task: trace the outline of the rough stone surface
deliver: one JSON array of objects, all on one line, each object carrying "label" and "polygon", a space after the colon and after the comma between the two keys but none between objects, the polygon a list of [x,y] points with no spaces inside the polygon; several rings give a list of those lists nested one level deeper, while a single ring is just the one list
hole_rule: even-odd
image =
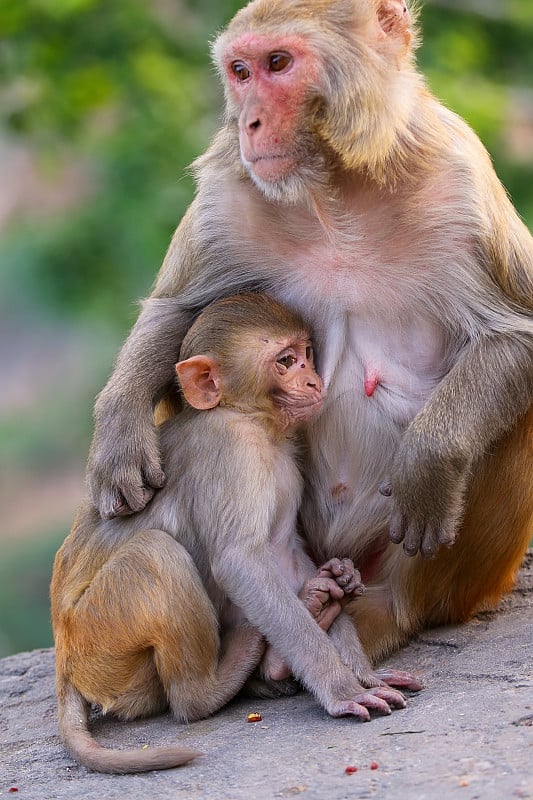
[{"label": "rough stone surface", "polygon": [[[184,768],[135,776],[109,776],[91,773],[74,762],[57,738],[52,649],[23,653],[0,661],[0,796],[42,800],[71,799],[134,800],[153,797],[176,800],[240,800],[300,797],[304,800],[343,800],[347,798],[377,798],[381,800],[502,800],[533,797],[533,558],[531,552],[521,570],[516,590],[503,601],[498,611],[481,615],[467,625],[428,631],[389,661],[393,665],[416,672],[425,678],[426,690],[409,698],[407,709],[361,724],[350,719],[330,719],[307,694],[275,701],[237,700],[216,716],[189,726],[176,725],[168,715],[127,724],[99,719],[92,727],[98,739],[112,747],[140,746],[179,741],[203,751],[205,755]],[[247,723],[249,711],[261,712],[261,722]],[[349,765],[358,769],[350,775],[344,771]]]}]

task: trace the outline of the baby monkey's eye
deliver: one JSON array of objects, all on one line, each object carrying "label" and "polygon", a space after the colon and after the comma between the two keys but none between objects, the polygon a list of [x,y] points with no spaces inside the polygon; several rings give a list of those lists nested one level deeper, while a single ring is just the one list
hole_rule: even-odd
[{"label": "baby monkey's eye", "polygon": [[285,354],[276,359],[277,363],[288,369],[295,363],[297,359],[294,355],[290,354]]}]

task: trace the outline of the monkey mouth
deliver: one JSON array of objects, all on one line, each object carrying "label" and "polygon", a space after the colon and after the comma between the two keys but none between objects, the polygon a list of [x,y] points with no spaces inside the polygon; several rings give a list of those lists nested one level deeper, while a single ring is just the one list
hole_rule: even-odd
[{"label": "monkey mouth", "polygon": [[323,405],[323,396],[317,396],[316,398],[292,403],[284,403],[283,408],[292,425],[293,424],[305,423],[314,417],[321,409]]},{"label": "monkey mouth", "polygon": [[267,155],[256,155],[247,160],[243,155],[243,160],[248,169],[258,178],[265,181],[275,181],[285,177],[293,173],[296,166],[296,156],[289,154],[271,154]]}]

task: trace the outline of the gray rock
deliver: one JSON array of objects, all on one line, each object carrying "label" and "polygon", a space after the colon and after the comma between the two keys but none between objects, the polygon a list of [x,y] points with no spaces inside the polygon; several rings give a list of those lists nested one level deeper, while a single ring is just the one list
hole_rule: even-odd
[{"label": "gray rock", "polygon": [[[111,776],[92,773],[72,760],[57,736],[53,649],[18,654],[0,661],[0,796],[31,800],[160,799],[240,800],[300,797],[304,800],[341,800],[348,798],[376,798],[380,800],[505,800],[509,798],[533,798],[533,558],[530,552],[520,573],[517,588],[501,604],[497,612],[483,613],[464,626],[426,631],[388,662],[423,676],[426,690],[409,698],[407,708],[364,724],[348,719],[331,719],[305,693],[275,701],[239,699],[214,717],[187,726],[175,724],[169,715],[130,723],[99,719],[92,724],[96,737],[108,746],[128,747],[180,741],[206,753],[192,764],[175,770],[131,776]],[[258,710],[263,720],[248,724],[247,713]],[[346,766],[357,766],[357,772],[346,774]]]}]

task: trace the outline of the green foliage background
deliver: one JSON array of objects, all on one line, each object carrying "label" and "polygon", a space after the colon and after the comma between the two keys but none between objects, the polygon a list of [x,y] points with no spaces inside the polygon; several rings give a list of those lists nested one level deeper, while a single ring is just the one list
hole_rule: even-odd
[{"label": "green foliage background", "polygon": [[[78,200],[59,213],[21,212],[11,220],[0,241],[0,317],[39,340],[50,323],[79,343],[83,359],[87,340],[93,341],[91,357],[75,386],[66,378],[32,407],[0,415],[0,470],[41,473],[53,466],[83,463],[90,438],[92,397],[103,383],[120,342],[136,316],[135,300],[148,292],[171,235],[192,196],[193,187],[185,168],[204,148],[217,123],[221,96],[208,56],[207,42],[241,4],[235,0],[29,0],[0,4],[0,136],[30,148],[41,172],[52,184],[67,162],[80,167],[84,187]],[[424,42],[418,57],[432,90],[471,123],[492,153],[500,175],[525,220],[533,224],[533,153],[515,159],[507,149],[510,97],[520,89],[531,112],[533,85],[533,4],[528,0],[474,0],[462,3],[436,1],[423,4],[421,15]],[[23,543],[0,541],[0,654],[51,643],[46,590],[53,553],[66,531],[42,525]]]}]

